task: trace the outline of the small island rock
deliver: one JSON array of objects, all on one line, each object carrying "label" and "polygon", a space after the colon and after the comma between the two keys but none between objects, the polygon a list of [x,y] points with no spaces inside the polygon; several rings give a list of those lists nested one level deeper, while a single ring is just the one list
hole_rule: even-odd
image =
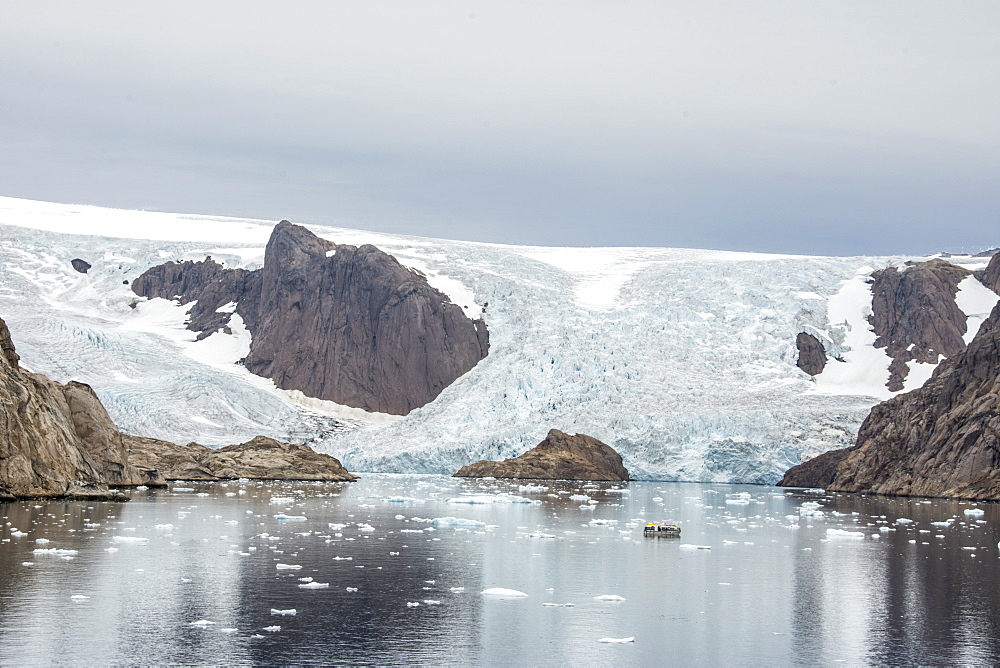
[{"label": "small island rock", "polygon": [[518,457],[499,462],[483,460],[461,468],[454,476],[459,477],[489,477],[522,479],[626,481],[630,479],[620,455],[608,445],[592,437],[581,434],[570,435],[553,428],[543,441],[531,450]]}]

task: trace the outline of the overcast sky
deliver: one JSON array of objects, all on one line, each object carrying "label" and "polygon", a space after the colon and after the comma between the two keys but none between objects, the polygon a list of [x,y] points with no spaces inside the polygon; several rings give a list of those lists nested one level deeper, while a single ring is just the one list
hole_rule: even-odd
[{"label": "overcast sky", "polygon": [[277,219],[461,239],[551,245],[654,245],[827,254],[918,253],[979,250],[1000,245],[1000,2],[806,2],[668,2],[443,2],[22,2],[0,1],[0,194],[61,202]]}]

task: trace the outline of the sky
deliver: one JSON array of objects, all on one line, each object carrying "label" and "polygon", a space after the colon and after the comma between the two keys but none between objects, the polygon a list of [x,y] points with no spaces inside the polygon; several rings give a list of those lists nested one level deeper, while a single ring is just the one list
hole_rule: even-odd
[{"label": "sky", "polygon": [[623,1],[243,2],[22,2],[0,1],[0,195],[69,203],[272,219],[446,238],[533,245],[686,247],[831,255],[975,252],[1000,244],[1000,3],[964,1]]}]

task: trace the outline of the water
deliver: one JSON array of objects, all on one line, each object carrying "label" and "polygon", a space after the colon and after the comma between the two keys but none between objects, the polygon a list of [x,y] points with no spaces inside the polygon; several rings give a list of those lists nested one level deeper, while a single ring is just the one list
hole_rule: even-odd
[{"label": "water", "polygon": [[[517,482],[368,474],[354,484],[263,483],[191,484],[137,494],[131,503],[25,502],[0,506],[0,665],[51,663],[91,665],[189,663],[238,664],[444,663],[494,665],[632,665],[865,664],[986,664],[1000,661],[998,506],[982,505],[984,517],[964,515],[971,503],[822,495],[757,486],[632,482],[619,491],[614,484],[550,483],[547,490],[519,490]],[[680,539],[642,538],[642,523],[673,520],[684,528]],[[515,494],[541,503],[454,504],[449,497]],[[486,527],[433,529],[425,520],[448,516],[477,520]],[[491,586],[517,589],[529,596],[517,599],[491,598],[480,593]],[[77,550],[72,559],[32,550],[51,548]],[[799,514],[808,503],[821,503],[818,516]],[[303,590],[303,577],[330,586]],[[630,638],[632,643],[599,643],[600,638]],[[864,533],[862,538],[826,532],[830,529]],[[621,595],[619,603],[594,599],[600,595]],[[588,495],[599,503],[593,505],[572,495]],[[306,520],[275,519],[280,513]],[[271,608],[298,614],[272,615]],[[953,518],[949,527],[931,525]]]}]

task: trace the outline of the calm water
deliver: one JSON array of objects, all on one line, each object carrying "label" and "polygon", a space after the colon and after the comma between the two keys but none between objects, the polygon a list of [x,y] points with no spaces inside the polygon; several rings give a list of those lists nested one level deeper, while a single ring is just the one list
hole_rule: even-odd
[{"label": "calm water", "polygon": [[[985,516],[966,516],[970,503],[818,495],[763,487],[672,483],[630,483],[626,486],[554,483],[545,490],[519,490],[516,482],[458,480],[441,476],[367,475],[355,484],[179,484],[170,491],[138,493],[129,504],[63,502],[0,504],[0,664],[361,663],[720,665],[997,663],[1000,659],[1000,567],[997,505],[982,505]],[[643,539],[640,528],[646,520],[675,521],[684,528],[680,539]],[[449,498],[507,492],[541,503],[456,504]],[[436,529],[424,520],[449,516],[479,521],[484,527]],[[519,590],[528,596],[512,600],[482,595],[493,586]],[[599,638],[630,638],[634,643],[598,643]],[[330,586],[305,590],[305,578]],[[51,547],[77,554],[33,553]],[[621,596],[623,601],[596,600],[601,595]],[[271,613],[294,608],[295,616]]]}]

